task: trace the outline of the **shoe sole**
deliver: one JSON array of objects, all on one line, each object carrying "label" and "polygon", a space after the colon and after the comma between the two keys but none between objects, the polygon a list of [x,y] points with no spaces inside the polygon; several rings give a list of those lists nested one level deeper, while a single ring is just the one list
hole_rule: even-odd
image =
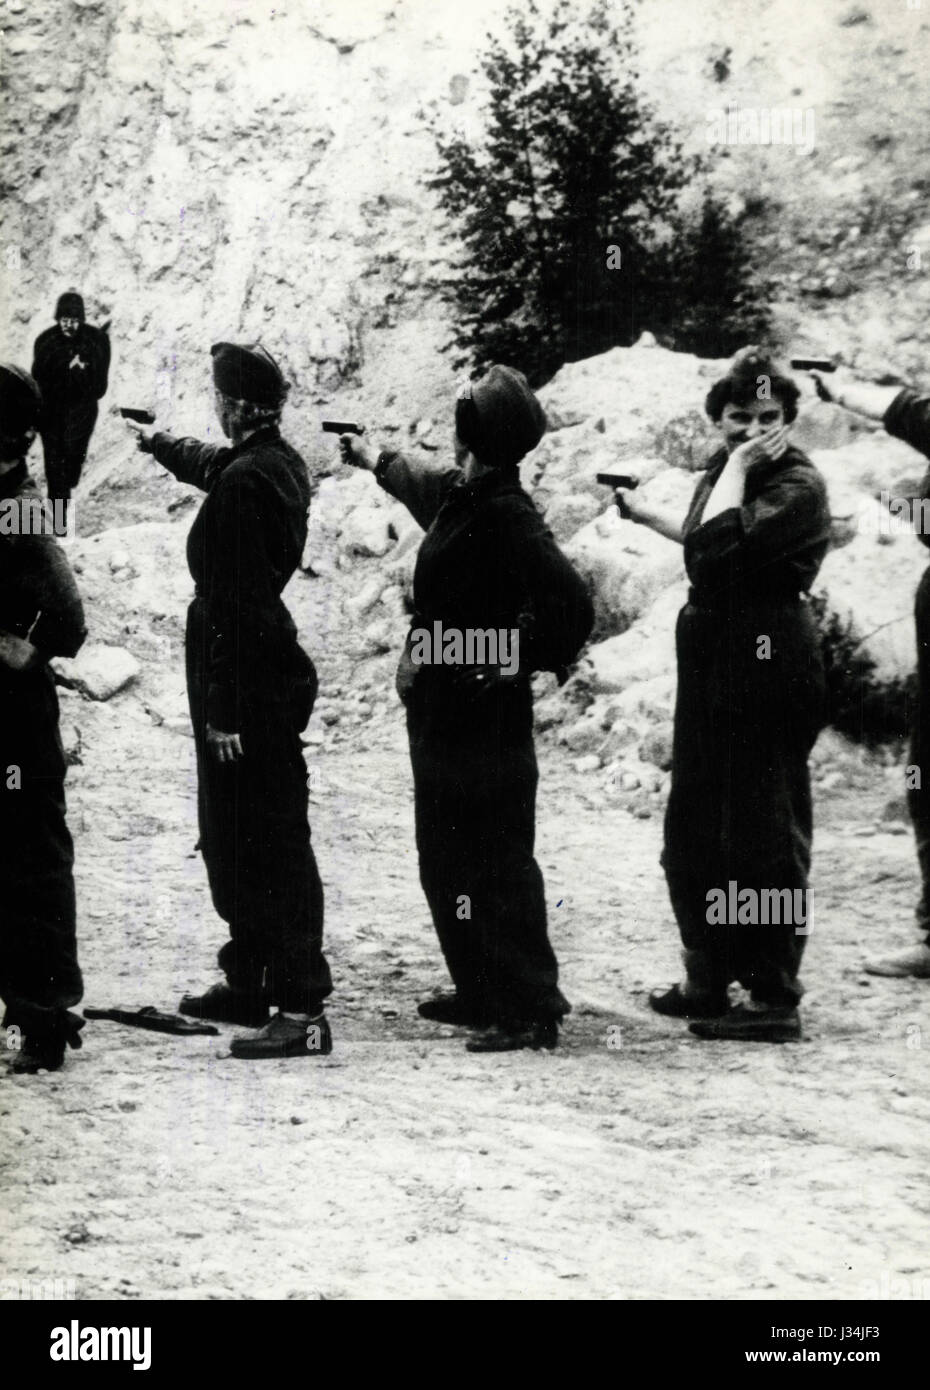
[{"label": "shoe sole", "polygon": [[707,1033],[690,1028],[694,1036],[706,1041],[760,1042],[782,1044],[803,1041],[801,1031],[785,1031],[781,1033],[774,1031],[764,1033],[760,1031],[742,1034],[729,1034]]},{"label": "shoe sole", "polygon": [[930,979],[930,972],[918,971],[896,968],[881,968],[877,966],[864,965],[864,973],[877,977],[886,978],[899,978]]},{"label": "shoe sole", "polygon": [[686,1012],[663,1008],[658,1006],[649,999],[649,1008],[659,1017],[684,1020],[703,1020],[720,1018],[724,1016],[728,1010],[729,1005],[705,1009],[693,1009]]},{"label": "shoe sole", "polygon": [[292,1047],[282,1047],[274,1049],[264,1049],[245,1047],[236,1047],[231,1045],[229,1056],[241,1060],[278,1060],[302,1058],[312,1058],[329,1055],[332,1051],[332,1047],[325,1048],[309,1049],[304,1045]]},{"label": "shoe sole", "polygon": [[523,1050],[544,1051],[553,1051],[557,1048],[559,1040],[557,1036],[548,1040],[508,1040],[492,1038],[485,1040],[477,1039],[466,1044],[466,1050],[472,1053],[480,1054],[503,1053]]}]

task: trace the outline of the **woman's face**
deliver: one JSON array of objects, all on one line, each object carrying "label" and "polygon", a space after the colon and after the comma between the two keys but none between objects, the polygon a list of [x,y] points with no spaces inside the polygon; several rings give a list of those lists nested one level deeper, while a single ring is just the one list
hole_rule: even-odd
[{"label": "woman's face", "polygon": [[454,433],[454,444],[455,462],[458,467],[463,468],[470,452],[468,447],[460,438],[456,430]]},{"label": "woman's face", "polygon": [[228,406],[227,399],[221,392],[214,387],[214,403],[218,421],[223,432],[228,438],[232,437],[232,426],[231,413]]},{"label": "woman's face", "polygon": [[728,454],[733,452],[738,446],[751,440],[768,430],[785,424],[783,404],[776,399],[756,399],[745,405],[729,402],[725,405],[718,425]]}]

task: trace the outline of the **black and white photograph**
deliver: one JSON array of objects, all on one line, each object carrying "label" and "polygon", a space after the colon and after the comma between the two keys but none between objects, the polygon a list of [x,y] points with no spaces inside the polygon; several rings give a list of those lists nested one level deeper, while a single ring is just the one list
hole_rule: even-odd
[{"label": "black and white photograph", "polygon": [[930,501],[930,0],[0,0],[0,1294],[9,1338],[28,1366],[176,1368],[193,1305],[280,1314],[276,1369],[302,1370],[314,1324],[293,1302],[622,1302],[630,1340],[652,1304],[715,1317],[698,1358],[687,1317],[668,1352],[689,1373],[764,1363],[888,1363],[930,1282]]}]

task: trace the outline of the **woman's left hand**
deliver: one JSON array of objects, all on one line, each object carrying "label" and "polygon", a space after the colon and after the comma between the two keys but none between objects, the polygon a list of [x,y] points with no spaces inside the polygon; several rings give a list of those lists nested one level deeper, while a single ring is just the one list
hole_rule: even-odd
[{"label": "woman's left hand", "polygon": [[0,665],[8,671],[17,674],[30,670],[40,663],[39,651],[28,640],[6,632],[0,632]]},{"label": "woman's left hand", "polygon": [[207,745],[216,761],[221,763],[234,762],[243,756],[243,752],[239,733],[227,733],[216,729],[208,723],[206,729],[206,739]]},{"label": "woman's left hand", "polygon": [[520,675],[519,669],[505,669],[498,665],[490,665],[461,667],[457,674],[457,685],[475,697],[483,697],[496,688],[514,682]]}]

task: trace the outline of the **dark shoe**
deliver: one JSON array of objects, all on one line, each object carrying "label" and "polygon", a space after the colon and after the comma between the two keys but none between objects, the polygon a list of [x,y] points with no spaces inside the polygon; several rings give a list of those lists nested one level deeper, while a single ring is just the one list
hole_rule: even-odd
[{"label": "dark shoe", "polygon": [[328,1021],[323,1014],[306,1022],[286,1017],[278,1012],[259,1032],[252,1036],[237,1036],[232,1039],[230,1050],[232,1056],[241,1059],[270,1059],[290,1057],[310,1057],[332,1053],[332,1037]]},{"label": "dark shoe", "polygon": [[[54,1026],[43,1031],[24,1034],[21,1047],[13,1061],[11,1069],[16,1074],[31,1075],[43,1070],[52,1071],[60,1069],[64,1061],[66,1045],[76,1049],[83,1047],[80,1031],[86,1024],[83,1018],[63,1008],[54,1016]],[[4,1023],[11,1017],[8,1011]]]},{"label": "dark shoe", "polygon": [[211,1020],[258,1028],[267,1022],[269,1013],[267,1003],[250,992],[234,989],[226,983],[217,983],[200,996],[186,995],[182,997],[179,1007],[179,1012],[194,1018]]},{"label": "dark shoe", "polygon": [[491,1009],[464,999],[457,993],[448,993],[419,1003],[416,1010],[421,1017],[430,1021],[457,1026],[481,1028],[490,1026],[494,1021]]},{"label": "dark shoe", "polygon": [[728,1040],[784,1043],[801,1040],[802,1034],[799,1014],[796,1007],[775,1007],[758,1010],[749,1009],[744,1005],[736,1005],[722,1018],[695,1022],[690,1025],[690,1030],[694,1035],[706,1040]]},{"label": "dark shoe", "polygon": [[558,1020],[552,1019],[547,1021],[502,1023],[482,1037],[475,1038],[466,1044],[467,1050],[474,1053],[497,1053],[528,1049],[539,1050],[554,1050],[558,1044],[559,1026]]},{"label": "dark shoe", "polygon": [[726,1014],[728,1009],[728,999],[726,994],[718,995],[695,991],[686,993],[682,991],[680,985],[676,983],[666,991],[654,990],[649,994],[649,1006],[656,1012],[664,1016],[685,1019],[697,1019],[716,1018]]},{"label": "dark shoe", "polygon": [[926,979],[930,977],[930,944],[920,943],[894,953],[889,953],[883,956],[873,957],[866,961],[863,968],[867,973],[879,976],[898,978],[910,977]]},{"label": "dark shoe", "polygon": [[43,1070],[56,1071],[63,1065],[65,1054],[65,1044],[62,1039],[50,1038],[26,1038],[23,1043],[12,1064],[11,1071],[21,1075],[33,1075]]}]

